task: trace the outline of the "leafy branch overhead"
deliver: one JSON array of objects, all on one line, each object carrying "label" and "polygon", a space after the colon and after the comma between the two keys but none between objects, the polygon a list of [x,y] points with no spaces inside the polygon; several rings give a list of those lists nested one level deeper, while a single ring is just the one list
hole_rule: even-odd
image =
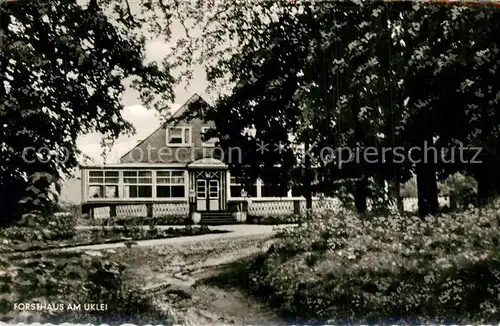
[{"label": "leafy branch overhead", "polygon": [[[143,102],[147,107],[164,108],[173,100],[173,80],[168,65],[161,66],[155,63],[144,64],[146,39],[139,30],[144,22],[136,18],[135,25],[128,24],[131,17],[119,19],[123,15],[122,4],[112,1],[98,2],[94,0],[85,4],[75,1],[25,1],[3,2],[0,6],[0,74],[2,81],[0,88],[0,152],[2,159],[0,166],[0,207],[4,213],[16,208],[15,203],[26,186],[26,178],[36,172],[45,172],[57,175],[71,171],[77,164],[79,152],[75,142],[79,135],[91,132],[103,133],[108,143],[123,133],[133,132],[133,126],[122,117],[122,96],[127,81],[139,92]],[[41,148],[48,148],[40,157],[36,157],[35,151]]]},{"label": "leafy branch overhead", "polygon": [[[496,6],[459,4],[449,5],[421,2],[366,2],[354,1],[332,2],[256,2],[245,1],[236,3],[210,3],[215,7],[208,11],[205,3],[177,3],[177,18],[191,22],[191,35],[179,42],[177,52],[179,65],[192,63],[197,60],[205,65],[212,88],[228,87],[206,116],[216,121],[218,136],[223,147],[241,146],[251,152],[256,143],[283,143],[287,149],[280,154],[250,155],[243,166],[233,166],[234,170],[250,179],[259,176],[269,182],[312,183],[322,193],[335,193],[337,180],[354,178],[353,191],[358,210],[365,211],[367,197],[381,194],[369,184],[380,187],[386,180],[397,188],[416,173],[418,183],[419,211],[421,215],[437,212],[437,175],[441,179],[460,171],[477,179],[479,204],[487,202],[498,192],[499,176],[497,170],[500,127],[497,79],[499,49],[497,36],[500,29],[499,10]],[[373,146],[378,148],[399,147],[404,149],[407,158],[400,163],[393,163],[395,157],[390,155],[376,164],[363,160],[354,164],[322,164],[321,151],[324,147]],[[425,148],[425,144],[444,151],[461,145],[482,147],[481,164],[467,164],[455,159],[453,163],[416,163],[408,160],[411,147]],[[315,171],[314,180],[300,179],[304,172],[292,152],[306,141],[317,146],[312,151],[312,164]],[[261,169],[279,164],[279,170]],[[425,154],[421,152],[414,159],[423,159]],[[246,131],[250,129],[256,130],[251,136]]]}]

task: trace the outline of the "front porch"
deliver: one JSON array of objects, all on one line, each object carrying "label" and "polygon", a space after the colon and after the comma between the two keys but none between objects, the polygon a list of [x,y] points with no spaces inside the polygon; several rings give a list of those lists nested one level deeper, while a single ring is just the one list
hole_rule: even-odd
[{"label": "front porch", "polygon": [[[280,198],[254,198],[246,200],[242,199],[229,199],[226,211],[199,211],[202,217],[202,224],[206,221],[203,217],[207,217],[217,224],[222,224],[221,218],[227,224],[236,223],[235,212],[243,212],[247,214],[249,218],[254,217],[284,217],[296,215],[304,215],[306,212],[306,201],[304,197]],[[128,218],[156,218],[173,217],[185,219],[187,223],[191,223],[191,218],[192,212],[196,212],[194,205],[187,202],[166,202],[162,203],[151,202],[147,203],[126,203],[102,204],[94,206],[87,211],[91,218],[102,219],[117,218],[115,219]],[[333,199],[327,199],[313,198],[313,212],[319,212],[330,209],[337,209],[340,205],[340,201]]]},{"label": "front porch", "polygon": [[[292,197],[292,193],[277,193],[258,179],[250,190],[245,189],[231,176],[226,164],[214,158],[203,158],[188,164],[120,164],[82,168],[82,181],[83,211],[91,218],[154,218],[169,217],[184,218],[187,222],[201,215],[201,223],[229,224],[236,222],[236,217],[249,216],[259,217],[274,216],[288,216],[305,214],[305,199],[301,197]],[[322,204],[318,197],[313,202],[313,209],[317,210],[324,206],[333,208],[340,204],[330,199]]]},{"label": "front porch", "polygon": [[219,160],[212,158],[203,158],[192,163],[187,166],[189,177],[189,212],[206,213],[220,213],[227,212],[228,194],[228,181],[229,177],[228,166]]}]

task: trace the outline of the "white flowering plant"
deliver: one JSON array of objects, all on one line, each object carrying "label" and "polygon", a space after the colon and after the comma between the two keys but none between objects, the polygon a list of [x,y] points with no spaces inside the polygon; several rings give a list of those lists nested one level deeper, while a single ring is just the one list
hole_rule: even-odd
[{"label": "white flowering plant", "polygon": [[269,297],[288,317],[328,321],[345,322],[346,318],[354,322],[374,322],[417,321],[494,322],[500,308],[500,243],[498,235],[500,220],[500,208],[498,204],[485,209],[472,209],[464,212],[424,218],[393,215],[377,217],[367,220],[350,211],[345,210],[317,215],[299,227],[280,230],[273,248],[256,264],[250,278],[252,289]]}]

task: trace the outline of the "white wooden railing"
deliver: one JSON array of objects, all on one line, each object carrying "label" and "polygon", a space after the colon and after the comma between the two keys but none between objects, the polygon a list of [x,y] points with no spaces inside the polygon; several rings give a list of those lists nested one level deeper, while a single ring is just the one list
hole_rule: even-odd
[{"label": "white wooden railing", "polygon": [[[248,199],[248,214],[256,216],[286,216],[296,213],[296,202],[301,215],[306,212],[306,200],[302,197],[280,197],[282,198],[266,197]],[[153,217],[172,216],[180,216],[189,214],[189,204],[187,203],[170,203],[152,204],[152,211]],[[118,218],[127,217],[147,217],[147,206],[143,204],[141,205],[116,205],[116,215]],[[313,212],[320,212],[326,210],[334,210],[339,209],[342,205],[340,200],[336,198],[313,198],[312,206]],[[418,198],[404,198],[403,201],[404,210],[410,212],[415,212],[418,208]],[[98,219],[109,218],[111,211],[110,207],[93,208],[93,216]],[[441,207],[450,205],[449,197],[439,197],[438,202]],[[369,203],[369,210],[371,206]]]},{"label": "white wooden railing", "polygon": [[[418,198],[405,198],[404,197],[403,202],[404,211],[411,212],[416,212],[418,209]],[[438,203],[440,207],[448,206],[450,205],[450,201],[449,197],[438,197]]]},{"label": "white wooden railing", "polygon": [[177,216],[186,215],[189,213],[189,204],[187,203],[163,203],[161,204],[153,204],[153,217],[173,216]]},{"label": "white wooden railing", "polygon": [[110,218],[110,207],[96,207],[98,208],[93,208],[93,214],[94,218],[99,219],[103,219]]},{"label": "white wooden railing", "polygon": [[[298,203],[299,207],[298,207],[300,214],[304,214],[306,211],[306,201],[304,197],[291,198],[284,197],[280,198],[253,198],[248,201],[248,212],[250,215],[261,216],[283,216],[296,214],[295,203]],[[338,209],[341,205],[340,199],[332,198],[326,198],[322,199],[318,198],[313,198],[312,207],[313,212],[319,212],[330,209]]]},{"label": "white wooden railing", "polygon": [[294,205],[293,201],[289,200],[278,200],[274,201],[248,201],[248,214],[256,216],[273,216],[292,215],[294,212]]},{"label": "white wooden railing", "polygon": [[[281,216],[294,214],[294,201],[299,201],[300,205],[300,214],[304,214],[306,210],[306,200],[303,198],[284,198],[265,198],[267,199],[259,198],[253,198],[249,201],[248,208],[248,212],[250,215],[263,216]],[[322,200],[318,198],[314,198],[312,204],[313,212],[320,212],[326,210],[338,210],[342,205],[341,201],[335,198],[326,198]],[[410,212],[416,212],[418,208],[418,198],[404,198],[403,201],[404,210]],[[438,199],[439,207],[450,206],[449,197],[439,197]],[[369,201],[368,205],[368,209],[371,209],[372,204]]]},{"label": "white wooden railing", "polygon": [[[312,211],[315,212],[320,212],[326,210],[334,210],[339,209],[342,205],[341,201],[339,199],[335,198],[323,198],[325,199],[320,199],[314,200],[313,198],[312,205]],[[306,201],[305,199],[300,201],[300,211],[302,215],[306,210]]]},{"label": "white wooden railing", "polygon": [[146,217],[147,215],[147,206],[145,205],[118,205],[120,206],[116,206],[116,216],[119,217]]}]

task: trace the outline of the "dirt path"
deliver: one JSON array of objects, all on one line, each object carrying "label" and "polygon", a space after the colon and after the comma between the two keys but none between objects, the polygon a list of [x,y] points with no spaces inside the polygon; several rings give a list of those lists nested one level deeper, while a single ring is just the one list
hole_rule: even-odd
[{"label": "dirt path", "polygon": [[177,323],[188,325],[216,325],[225,324],[248,325],[271,325],[285,324],[282,320],[264,304],[247,294],[224,275],[238,263],[255,254],[267,250],[272,241],[270,235],[254,235],[231,239],[221,239],[174,247],[168,246],[145,248],[135,248],[129,249],[122,259],[127,261],[131,266],[128,271],[128,280],[142,287],[143,291],[152,295],[162,309],[167,310],[173,315]]},{"label": "dirt path", "polygon": [[[196,295],[184,306],[177,308],[184,312],[184,318],[183,322],[190,325],[225,324],[248,325],[278,325],[284,322],[264,305],[249,297],[240,290],[233,288],[225,288],[223,289],[212,286],[201,285],[196,287]],[[180,302],[175,305],[180,305]]]}]

